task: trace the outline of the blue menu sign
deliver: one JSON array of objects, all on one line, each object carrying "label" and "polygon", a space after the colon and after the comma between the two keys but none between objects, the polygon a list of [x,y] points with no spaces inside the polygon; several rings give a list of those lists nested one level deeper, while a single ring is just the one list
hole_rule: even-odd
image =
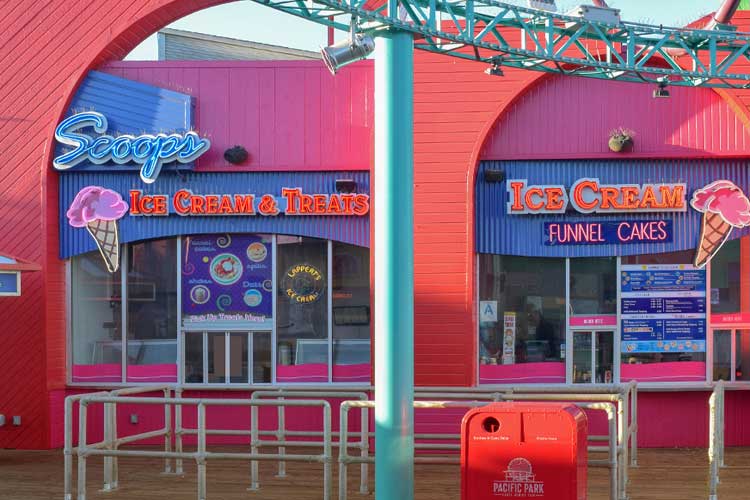
[{"label": "blue menu sign", "polygon": [[706,324],[706,283],[705,270],[696,268],[690,265],[622,265],[620,280],[622,353],[652,352],[673,353],[696,352],[705,352]]},{"label": "blue menu sign", "polygon": [[20,273],[15,271],[10,272],[0,272],[0,296],[20,296]]}]

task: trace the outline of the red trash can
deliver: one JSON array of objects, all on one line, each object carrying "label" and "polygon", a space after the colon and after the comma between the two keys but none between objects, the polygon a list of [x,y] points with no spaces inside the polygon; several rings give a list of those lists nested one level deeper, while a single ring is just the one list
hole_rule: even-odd
[{"label": "red trash can", "polygon": [[578,407],[565,403],[495,403],[470,410],[462,419],[461,444],[461,500],[473,500],[506,498],[515,499],[585,500],[587,496],[586,489],[587,467],[587,421],[585,413]]}]

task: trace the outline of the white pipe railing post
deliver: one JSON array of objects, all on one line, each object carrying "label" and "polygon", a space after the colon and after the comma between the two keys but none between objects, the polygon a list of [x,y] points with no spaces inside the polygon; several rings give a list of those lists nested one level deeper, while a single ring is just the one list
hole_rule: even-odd
[{"label": "white pipe railing post", "polygon": [[[118,449],[118,436],[117,413],[117,404],[112,402],[111,421],[111,426],[113,447],[114,451]],[[117,456],[112,456],[112,469],[111,474],[112,488],[117,489],[119,485],[119,460]]]},{"label": "white pipe railing post", "polygon": [[[259,430],[258,428],[259,422],[259,410],[257,406],[251,406],[251,453],[255,456],[258,452]],[[257,491],[260,489],[259,478],[259,465],[257,460],[251,460],[251,478],[250,485],[248,489],[250,491]]]},{"label": "white pipe railing post", "polygon": [[64,415],[64,500],[72,500],[72,476],[73,430],[73,425],[72,421],[73,415],[73,408],[74,396],[69,396],[65,398]]},{"label": "white pipe railing post", "polygon": [[[113,417],[112,416],[114,403],[104,403],[103,422],[103,435],[107,450],[114,450],[114,436],[112,426]],[[104,466],[103,477],[104,483],[102,491],[107,492],[113,490],[113,463],[114,457],[110,456],[105,456],[103,460],[103,468]]]},{"label": "white pipe railing post", "polygon": [[[360,441],[360,457],[366,459],[369,454],[369,437],[368,433],[369,429],[369,411],[365,406],[360,409],[361,418]],[[368,481],[369,465],[364,459],[360,466],[360,485],[359,492],[362,496],[368,494]]]},{"label": "white pipe railing post", "polygon": [[[323,424],[324,442],[324,489],[323,494],[324,500],[331,500],[332,476],[332,436],[331,409],[330,404],[326,401],[324,401],[323,408],[324,420]],[[345,443],[342,448],[346,448]],[[343,446],[339,442],[340,447]]]},{"label": "white pipe railing post", "polygon": [[617,429],[618,453],[620,454],[618,462],[618,482],[620,490],[618,500],[627,500],[626,489],[626,470],[627,458],[625,452],[628,446],[626,430],[627,426],[625,419],[626,417],[624,406],[622,398],[618,398],[616,403],[617,413]]},{"label": "white pipe railing post", "polygon": [[[278,413],[278,419],[277,440],[283,442],[285,438],[285,406],[279,406],[277,411]],[[278,464],[278,472],[276,477],[283,478],[287,476],[286,471],[286,462],[282,460]],[[278,446],[278,454],[282,456],[285,455],[285,446]],[[284,401],[284,397],[278,397],[277,400]]]},{"label": "white pipe railing post", "polygon": [[718,476],[718,463],[716,455],[717,427],[717,396],[721,380],[716,385],[709,399],[709,438],[708,457],[709,461],[708,500],[717,500],[717,486],[719,481]]},{"label": "white pipe railing post", "polygon": [[617,500],[618,486],[618,471],[619,465],[617,449],[616,422],[616,415],[611,404],[607,406],[607,412],[609,427],[609,453],[611,465],[610,474],[610,498],[613,500]]},{"label": "white pipe railing post", "polygon": [[79,404],[79,431],[78,454],[78,464],[77,487],[78,492],[77,496],[77,500],[86,500],[86,442],[87,438],[86,434],[87,424],[87,403],[83,398]]},{"label": "white pipe railing post", "polygon": [[198,500],[206,500],[207,493],[206,492],[206,408],[203,403],[199,403],[197,407],[198,417],[198,438],[196,458],[197,466]]},{"label": "white pipe railing post", "polygon": [[[172,429],[171,410],[171,404],[165,404],[164,407],[165,430],[164,439],[164,449],[165,453],[171,452]],[[170,474],[172,471],[172,464],[170,458],[165,458],[164,471],[165,474]],[[164,395],[165,399],[171,399],[171,390],[168,388],[164,388]]]},{"label": "white pipe railing post", "polygon": [[[175,448],[177,453],[182,454],[183,450],[183,436],[182,417],[183,409],[181,404],[177,401],[175,405]],[[183,459],[178,457],[175,461],[175,474],[180,475],[184,474],[183,463]],[[183,389],[178,387],[175,391],[175,399],[177,400],[182,399]]]},{"label": "white pipe railing post", "polygon": [[346,500],[347,496],[347,471],[348,465],[347,461],[348,457],[348,402],[342,402],[340,406],[339,440],[338,477],[338,484],[339,500]]}]

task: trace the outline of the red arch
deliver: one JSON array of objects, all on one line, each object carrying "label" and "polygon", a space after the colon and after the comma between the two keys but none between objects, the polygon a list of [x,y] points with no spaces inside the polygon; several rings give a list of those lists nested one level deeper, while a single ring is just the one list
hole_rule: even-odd
[{"label": "red arch", "polygon": [[[466,260],[466,271],[471,284],[467,299],[470,304],[474,304],[478,286],[477,279],[477,269],[475,237],[475,214],[476,210],[475,187],[481,154],[487,142],[498,124],[520,99],[547,80],[556,76],[550,73],[538,73],[534,78],[527,81],[525,85],[519,85],[512,87],[513,91],[508,99],[504,101],[496,107],[491,116],[483,125],[475,141],[468,166],[470,173],[467,177],[465,189],[467,204],[466,224],[468,229],[467,254],[472,257]],[[750,108],[741,101],[738,91],[730,91],[722,89],[712,89],[722,99],[726,101],[731,111],[735,113],[746,130],[750,131]],[[473,332],[478,331],[478,321],[475,303],[471,323]],[[474,348],[476,353],[478,338],[474,338]],[[473,373],[477,372],[475,367]]]},{"label": "red arch", "polygon": [[[65,322],[65,278],[63,264],[58,260],[57,207],[57,175],[49,170],[53,130],[87,71],[107,61],[120,59],[150,34],[173,21],[198,10],[225,3],[230,0],[110,0],[106,2],[53,0],[46,2],[22,0],[5,9],[0,20],[0,63],[3,70],[0,74],[0,186],[0,253],[8,253],[41,264],[44,272],[24,275],[24,293],[21,298],[0,300],[0,319],[4,348],[0,350],[0,413],[28,415],[21,427],[0,432],[0,448],[40,448],[57,445],[51,436],[60,436],[61,415],[50,415],[50,408],[62,408],[61,398],[64,394],[66,349]],[[476,139],[468,164],[461,166],[470,170],[465,189],[468,201],[466,219],[468,229],[466,269],[470,285],[465,302],[473,305],[475,289],[473,219],[475,169],[484,140],[499,117],[529,88],[526,82],[538,82],[542,75],[511,82],[513,97],[497,108]],[[476,326],[476,314],[474,310],[472,323]]]},{"label": "red arch", "polygon": [[0,413],[22,416],[23,425],[0,432],[0,448],[42,448],[59,445],[52,436],[61,436],[62,415],[51,415],[51,408],[62,408],[66,353],[65,324],[65,271],[58,258],[57,209],[57,175],[50,170],[53,131],[78,86],[89,70],[107,61],[121,59],[146,37],[179,18],[202,9],[224,3],[229,0],[111,0],[106,2],[53,0],[49,2],[22,0],[6,9],[0,21],[0,68],[0,89],[0,212],[0,252],[19,256],[41,265],[42,272],[23,275],[22,297],[0,300],[0,321],[4,347],[0,352]]},{"label": "red arch", "polygon": [[[468,165],[471,174],[467,176],[466,193],[467,204],[466,225],[468,232],[467,247],[466,251],[469,256],[466,263],[469,288],[467,295],[468,304],[473,304],[471,320],[472,332],[478,332],[477,304],[474,303],[478,292],[476,251],[475,216],[476,209],[475,186],[481,153],[486,142],[496,125],[513,106],[516,102],[546,79],[551,78],[553,74],[539,73],[526,84],[513,86],[513,93],[494,110],[490,119],[485,122],[475,141]],[[478,335],[473,335],[473,353],[478,352]],[[475,354],[472,358],[473,369],[472,373],[476,374],[478,370],[476,366],[477,360]],[[478,384],[478,380],[473,380],[474,385]]]}]

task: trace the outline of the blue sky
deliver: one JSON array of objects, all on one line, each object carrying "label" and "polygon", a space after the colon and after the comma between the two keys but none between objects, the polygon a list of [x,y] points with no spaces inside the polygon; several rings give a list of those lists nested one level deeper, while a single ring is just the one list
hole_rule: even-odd
[{"label": "blue sky", "polygon": [[[274,10],[268,7],[249,1],[241,1],[204,10],[186,17],[170,25],[171,28],[181,29],[308,50],[317,50],[321,46],[326,44],[326,28]],[[709,12],[714,11],[721,4],[721,0],[609,0],[609,6],[621,9],[622,18],[629,21],[672,26],[682,26]],[[157,56],[156,36],[151,36],[134,50],[126,59],[133,60],[155,60]],[[559,11],[565,11],[577,5],[591,2],[588,0],[557,0]],[[525,4],[524,0],[517,0],[510,3]]]}]

